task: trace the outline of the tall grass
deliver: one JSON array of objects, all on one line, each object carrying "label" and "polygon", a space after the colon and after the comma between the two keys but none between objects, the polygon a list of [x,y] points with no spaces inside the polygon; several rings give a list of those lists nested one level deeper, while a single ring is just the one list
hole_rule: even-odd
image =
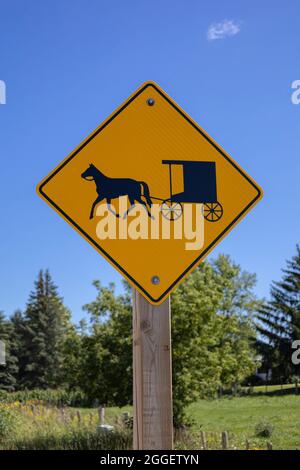
[{"label": "tall grass", "polygon": [[85,450],[114,450],[118,449],[124,450],[132,448],[132,432],[120,416],[115,416],[111,421],[114,429],[110,431],[99,427],[98,409],[82,410],[66,407],[54,407],[35,400],[31,400],[24,403],[18,401],[11,403],[0,403],[0,430],[4,431],[0,435],[0,449],[11,450]]},{"label": "tall grass", "polygon": [[112,432],[92,431],[85,429],[78,429],[60,434],[52,433],[46,433],[29,438],[23,437],[7,443],[4,447],[5,449],[14,450],[128,450],[132,448],[132,436],[129,431],[121,430]]}]

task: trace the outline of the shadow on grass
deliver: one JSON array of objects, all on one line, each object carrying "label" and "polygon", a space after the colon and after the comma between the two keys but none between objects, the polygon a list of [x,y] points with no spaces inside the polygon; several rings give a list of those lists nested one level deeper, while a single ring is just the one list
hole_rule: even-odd
[{"label": "shadow on grass", "polygon": [[240,396],[253,397],[259,397],[263,396],[274,397],[284,396],[295,395],[300,395],[300,389],[295,387],[290,387],[292,388],[286,388],[273,390],[269,390],[266,388],[265,390],[257,391],[245,391],[240,394]]}]

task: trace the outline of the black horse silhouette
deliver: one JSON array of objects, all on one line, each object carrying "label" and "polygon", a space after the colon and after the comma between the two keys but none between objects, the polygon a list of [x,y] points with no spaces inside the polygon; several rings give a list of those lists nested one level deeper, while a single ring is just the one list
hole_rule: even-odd
[{"label": "black horse silhouette", "polygon": [[[117,217],[121,216],[113,210],[110,205],[111,203],[111,199],[117,198],[121,196],[127,195],[130,203],[130,206],[124,215],[125,218],[128,214],[128,213],[135,205],[135,200],[146,208],[149,218],[151,214],[148,209],[147,205],[151,208],[152,203],[148,186],[145,182],[127,178],[111,178],[106,176],[97,168],[91,163],[88,168],[81,174],[81,177],[89,181],[94,181],[96,185],[96,189],[98,196],[92,205],[90,213],[90,219],[92,219],[94,215],[94,210],[97,204],[106,198],[108,209]],[[147,204],[142,200],[143,196],[146,200]],[[143,195],[141,187],[143,189]]]}]

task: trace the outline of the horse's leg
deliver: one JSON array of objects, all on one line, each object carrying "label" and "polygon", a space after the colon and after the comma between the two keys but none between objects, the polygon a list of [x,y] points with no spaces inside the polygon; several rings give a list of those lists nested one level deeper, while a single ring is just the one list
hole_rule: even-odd
[{"label": "horse's leg", "polygon": [[[149,217],[154,220],[154,218],[151,214],[148,208],[148,206],[151,208],[152,203],[149,192],[149,189],[146,183],[142,182],[140,182],[139,185],[139,190],[138,195],[135,196],[135,200],[137,201],[144,206],[146,210]],[[144,193],[142,196],[141,185],[143,188]],[[146,202],[145,203],[142,199],[143,196],[146,200]]]},{"label": "horse's leg", "polygon": [[148,216],[154,220],[154,218],[149,211],[148,208],[147,204],[140,198],[142,197],[137,197],[136,199],[138,202],[139,203],[144,206],[147,212]]},{"label": "horse's leg", "polygon": [[118,218],[120,217],[120,215],[114,211],[111,207],[111,199],[109,198],[107,198],[107,202],[108,210],[114,215]]},{"label": "horse's leg", "polygon": [[123,216],[123,219],[125,219],[129,213],[129,211],[135,207],[134,199],[133,197],[128,195],[129,203],[130,201],[130,206],[127,210]]},{"label": "horse's leg", "polygon": [[90,219],[92,219],[94,215],[94,211],[95,207],[100,201],[104,199],[104,197],[99,195],[98,196],[92,205],[90,213]]}]

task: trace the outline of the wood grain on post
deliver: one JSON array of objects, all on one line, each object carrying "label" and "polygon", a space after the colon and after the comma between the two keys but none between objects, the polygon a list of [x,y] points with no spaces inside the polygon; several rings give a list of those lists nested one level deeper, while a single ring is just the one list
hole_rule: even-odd
[{"label": "wood grain on post", "polygon": [[134,411],[134,440],[133,444],[134,450],[169,450],[173,448],[173,428],[172,395],[171,346],[170,303],[170,298],[166,299],[163,303],[157,306],[151,305],[141,294],[134,290],[133,295],[133,389]]}]

